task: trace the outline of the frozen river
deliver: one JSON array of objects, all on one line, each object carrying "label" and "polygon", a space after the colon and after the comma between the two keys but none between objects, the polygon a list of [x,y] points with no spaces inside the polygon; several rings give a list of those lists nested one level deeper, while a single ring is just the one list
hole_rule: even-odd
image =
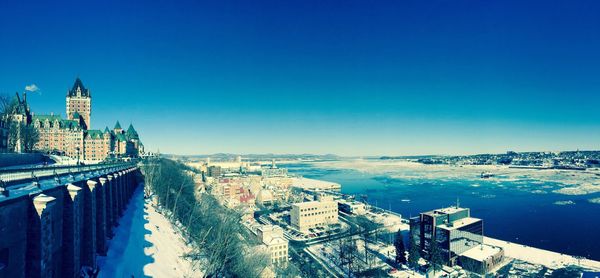
[{"label": "frozen river", "polygon": [[[472,216],[484,219],[484,231],[487,236],[567,254],[584,256],[596,260],[600,260],[600,204],[591,201],[600,196],[600,186],[597,174],[571,171],[548,171],[513,169],[498,167],[479,167],[428,166],[391,161],[369,160],[345,160],[341,161],[317,162],[282,165],[289,168],[290,172],[313,178],[340,183],[344,194],[367,194],[369,203],[400,213],[405,217],[418,215],[419,212],[452,205],[459,199],[461,206],[471,208]],[[488,179],[481,179],[479,174],[483,171],[494,173],[495,177]]]}]

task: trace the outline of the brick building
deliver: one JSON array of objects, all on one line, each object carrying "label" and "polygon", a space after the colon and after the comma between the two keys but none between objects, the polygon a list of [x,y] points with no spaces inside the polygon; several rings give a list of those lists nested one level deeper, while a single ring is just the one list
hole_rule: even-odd
[{"label": "brick building", "polygon": [[110,157],[136,157],[144,152],[144,147],[140,140],[139,135],[132,125],[125,132],[118,121],[112,131],[107,127],[103,130],[90,129],[91,125],[91,94],[89,89],[85,88],[81,80],[77,78],[72,88],[67,91],[66,102],[66,110],[67,118],[63,119],[60,115],[37,115],[29,112],[25,97],[17,100],[24,103],[19,107],[27,107],[27,113],[20,113],[31,119],[24,122],[34,126],[39,131],[39,141],[35,144],[34,150],[59,153],[75,158],[91,161],[100,161]]}]

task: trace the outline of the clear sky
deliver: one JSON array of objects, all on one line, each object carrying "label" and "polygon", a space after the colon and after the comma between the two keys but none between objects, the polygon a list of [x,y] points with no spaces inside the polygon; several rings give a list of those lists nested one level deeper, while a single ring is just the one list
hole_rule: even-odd
[{"label": "clear sky", "polygon": [[453,154],[537,150],[600,149],[600,1],[321,1],[73,1],[17,1],[1,0],[0,5],[0,93],[15,93],[34,83],[40,90],[29,95],[30,104],[35,113],[65,113],[65,94],[78,75],[93,94],[92,128],[112,127],[117,119],[123,125],[134,124],[147,148],[165,153],[204,154],[219,152],[245,153],[330,153],[349,155]]}]

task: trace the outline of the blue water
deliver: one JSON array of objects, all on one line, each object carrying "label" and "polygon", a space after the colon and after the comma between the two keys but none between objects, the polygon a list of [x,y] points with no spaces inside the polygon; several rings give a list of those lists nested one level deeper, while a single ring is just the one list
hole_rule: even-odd
[{"label": "blue water", "polygon": [[[485,180],[477,181],[478,187],[473,187],[473,180],[440,180],[427,178],[419,179],[394,179],[385,175],[379,176],[350,169],[320,169],[310,164],[289,164],[280,166],[288,168],[290,173],[295,173],[306,177],[341,183],[342,192],[348,194],[366,194],[371,204],[400,213],[405,217],[414,216],[422,212],[455,204],[458,197],[461,206],[471,208],[471,216],[483,219],[485,235],[491,237],[567,254],[583,256],[600,261],[600,204],[591,204],[587,199],[600,197],[600,193],[581,196],[567,196],[550,192],[558,185],[551,183],[540,184],[530,181],[497,182]],[[539,188],[546,185],[545,194],[532,193],[532,188]],[[557,205],[553,202],[568,200],[576,203],[572,205]]]}]

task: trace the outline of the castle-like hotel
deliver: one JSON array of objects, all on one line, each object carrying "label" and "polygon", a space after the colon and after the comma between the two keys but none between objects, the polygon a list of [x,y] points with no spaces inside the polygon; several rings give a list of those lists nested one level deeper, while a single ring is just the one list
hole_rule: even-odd
[{"label": "castle-like hotel", "polygon": [[91,129],[92,96],[89,89],[85,88],[81,80],[77,78],[72,88],[66,94],[66,120],[58,115],[36,115],[30,111],[26,101],[26,95],[21,99],[17,96],[19,111],[23,116],[23,122],[34,126],[39,131],[39,140],[35,145],[34,149],[39,151],[63,153],[68,156],[79,159],[91,161],[100,161],[110,157],[136,157],[144,153],[144,147],[137,132],[131,124],[125,131],[118,121],[112,130],[107,127],[103,130]]}]

